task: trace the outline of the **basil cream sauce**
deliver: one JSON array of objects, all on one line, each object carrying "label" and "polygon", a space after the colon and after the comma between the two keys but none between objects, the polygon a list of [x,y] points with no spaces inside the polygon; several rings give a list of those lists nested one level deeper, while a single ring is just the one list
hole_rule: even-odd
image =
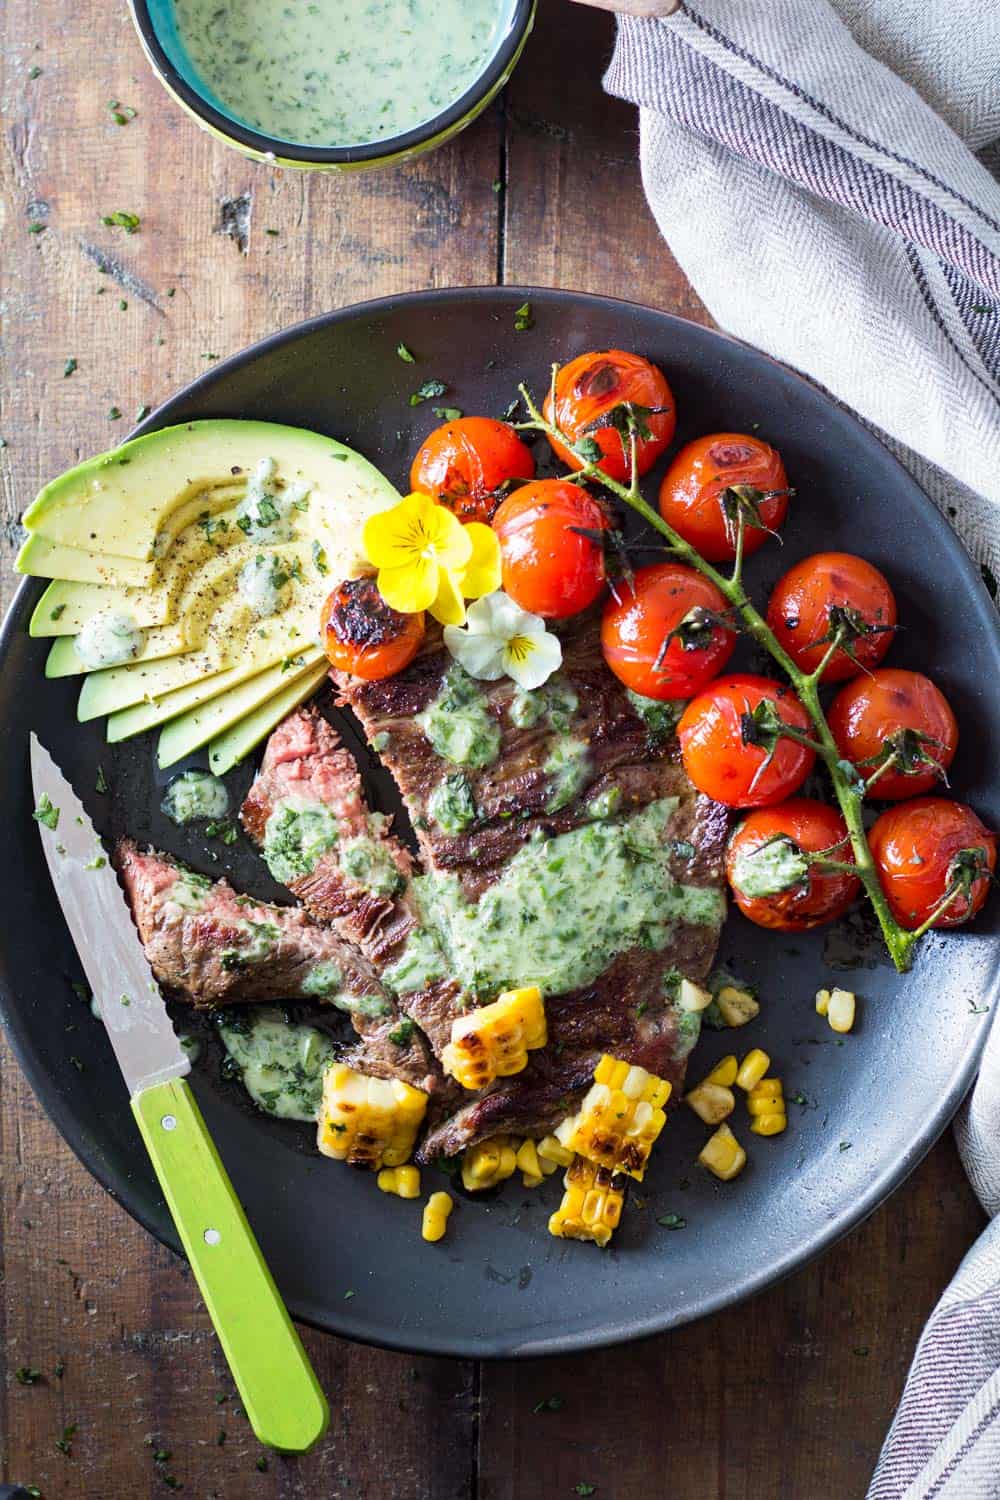
[{"label": "basil cream sauce", "polygon": [[485,69],[507,27],[513,0],[174,0],[177,35],[195,70],[227,113],[276,139],[314,146],[372,143],[417,127],[459,99]]},{"label": "basil cream sauce", "polygon": [[330,1039],[317,1028],[286,1021],[280,1011],[266,1006],[248,1015],[230,1014],[217,1022],[218,1031],[232,1065],[253,1100],[264,1112],[279,1118],[310,1121],[317,1117],[322,1091],[323,1071],[334,1053]]}]

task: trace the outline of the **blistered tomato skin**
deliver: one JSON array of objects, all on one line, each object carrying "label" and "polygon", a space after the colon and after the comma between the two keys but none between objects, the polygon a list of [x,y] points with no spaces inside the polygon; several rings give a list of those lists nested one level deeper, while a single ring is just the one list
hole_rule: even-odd
[{"label": "blistered tomato skin", "polygon": [[[979,850],[991,875],[996,866],[996,835],[987,830],[971,807],[942,798],[922,797],[887,808],[875,822],[868,837],[884,893],[895,918],[905,928],[912,931],[927,922],[953,888],[960,851]],[[962,891],[932,924],[936,928],[954,927],[969,921],[984,905],[991,881],[985,873],[971,881],[968,891]]]},{"label": "blistered tomato skin", "polygon": [[878,569],[858,556],[838,551],[813,554],[794,565],[778,582],[769,601],[767,621],[783,647],[803,672],[811,673],[819,667],[839,624],[846,632],[853,659],[844,649],[838,649],[824,668],[823,682],[843,681],[878,665],[891,645],[897,618],[896,602],[888,581]]},{"label": "blistered tomato skin", "polygon": [[697,789],[721,804],[736,808],[764,807],[781,802],[797,791],[811,771],[815,758],[813,749],[781,736],[771,753],[764,746],[745,742],[743,721],[765,698],[771,702],[784,722],[805,735],[812,733],[808,713],[792,692],[777,681],[749,674],[735,674],[716,680],[689,704],[677,727],[685,770]]},{"label": "blistered tomato skin", "polygon": [[711,617],[724,616],[729,606],[719,590],[695,570],[680,563],[665,562],[637,570],[632,583],[619,578],[604,608],[601,633],[603,655],[612,672],[630,689],[646,697],[662,700],[692,697],[723,669],[735,648],[736,632],[714,622]]},{"label": "blistered tomato skin", "polygon": [[430,495],[453,511],[463,522],[478,521],[488,524],[512,480],[531,480],[535,473],[535,462],[531,452],[508,424],[490,418],[469,416],[447,423],[431,432],[420,448],[411,466],[410,487],[412,491]]},{"label": "blistered tomato skin", "polygon": [[[873,799],[893,801],[921,795],[938,785],[953,760],[958,742],[958,725],[949,704],[935,684],[923,674],[900,669],[879,668],[867,676],[860,676],[840,690],[826,715],[841,756],[855,765],[866,780],[875,778],[867,795]],[[889,759],[893,764],[880,771]]]},{"label": "blistered tomato skin", "polygon": [[493,527],[500,541],[503,589],[523,609],[547,619],[567,618],[584,610],[599,598],[607,582],[602,541],[588,534],[608,530],[608,517],[602,506],[569,481],[549,479],[528,483],[504,501],[494,516]]},{"label": "blistered tomato skin", "polygon": [[326,655],[334,668],[369,681],[384,679],[401,671],[413,660],[424,638],[425,628],[424,613],[405,615],[391,608],[379,594],[373,577],[343,581],[328,597],[322,611],[322,630]]},{"label": "blistered tomato skin", "polygon": [[[630,477],[628,444],[613,426],[600,426],[600,417],[626,402],[654,410],[645,420],[651,438],[638,440],[635,451],[639,475],[647,473],[672,440],[676,423],[673,393],[661,371],[647,359],[620,349],[584,353],[560,368],[557,376],[554,408],[551,390],[544,401],[543,414],[575,442],[586,435],[594,439],[602,451],[600,466],[608,476],[623,483]],[[584,466],[578,456],[562,443],[549,439],[557,456],[571,469],[578,470]]]},{"label": "blistered tomato skin", "polygon": [[765,892],[741,888],[739,875],[753,869],[753,855],[782,836],[808,855],[829,851],[829,858],[839,863],[853,863],[846,826],[838,811],[824,803],[809,798],[793,798],[773,807],[752,812],[740,825],[729,842],[726,857],[726,871],[736,902],[743,914],[760,927],[786,931],[804,931],[832,921],[844,913],[860,893],[860,880],[844,871],[822,871],[813,863],[790,888]]},{"label": "blistered tomato skin", "polygon": [[676,454],[660,486],[659,507],[662,517],[707,560],[717,562],[735,559],[735,533],[727,522],[721,496],[731,486],[747,486],[764,496],[758,503],[760,518],[767,530],[747,526],[744,531],[744,554],[749,557],[762,546],[769,533],[780,529],[788,509],[788,481],[780,455],[769,444],[752,435],[736,433],[716,433],[694,440]]}]

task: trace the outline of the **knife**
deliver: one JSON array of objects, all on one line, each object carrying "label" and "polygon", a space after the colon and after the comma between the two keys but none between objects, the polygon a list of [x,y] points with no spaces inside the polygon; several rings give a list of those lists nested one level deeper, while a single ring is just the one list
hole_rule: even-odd
[{"label": "knife", "polygon": [[329,1422],[328,1405],[185,1078],[191,1066],[179,1043],[147,961],[123,893],[88,813],[33,732],[30,745],[31,770],[43,851],[62,910],[130,1094],[132,1110],[254,1432],[262,1443],[283,1452],[304,1453],[322,1436]]}]

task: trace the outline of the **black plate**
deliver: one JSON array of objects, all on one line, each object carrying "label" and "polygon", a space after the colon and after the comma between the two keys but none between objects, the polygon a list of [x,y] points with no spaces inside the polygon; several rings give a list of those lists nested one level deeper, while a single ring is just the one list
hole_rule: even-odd
[{"label": "black plate", "polygon": [[[866,932],[795,938],[762,932],[735,915],[723,934],[720,957],[760,986],[764,1013],[748,1032],[708,1033],[692,1060],[695,1079],[732,1046],[763,1045],[795,1102],[785,1136],[758,1142],[740,1110],[735,1129],[751,1146],[749,1167],[735,1184],[722,1186],[693,1162],[707,1131],[686,1109],[671,1120],[640,1195],[645,1207],[630,1206],[610,1252],[556,1240],[545,1232],[559,1179],[532,1193],[510,1184],[490,1201],[459,1198],[447,1239],[433,1248],[419,1239],[420,1206],[383,1196],[370,1180],[317,1157],[305,1128],[270,1121],[246,1107],[238,1084],[222,1081],[211,1049],[192,1078],[200,1103],[292,1313],[338,1334],[404,1349],[469,1356],[548,1354],[629,1339],[683,1323],[755,1292],[806,1261],[866,1216],[902,1181],[942,1131],[975,1073],[995,997],[997,898],[973,929],[925,942],[912,975],[896,977]],[[952,786],[995,827],[1000,821],[1000,794],[992,770],[1000,761],[1000,648],[995,611],[966,555],[945,522],[880,443],[819,391],[757,352],[699,327],[641,307],[571,293],[489,288],[402,296],[347,309],[282,333],[212,370],[156,413],[141,430],[200,416],[253,417],[315,428],[352,443],[405,489],[410,456],[435,421],[429,405],[410,406],[409,393],[429,376],[449,381],[447,400],[469,411],[503,412],[521,376],[543,389],[551,360],[614,345],[645,352],[666,370],[679,404],[678,442],[708,430],[757,430],[780,447],[798,494],[781,548],[765,547],[750,569],[759,597],[789,563],[817,548],[857,549],[889,574],[906,628],[892,648],[893,663],[930,668],[956,709],[963,731]],[[151,736],[109,752],[98,726],[76,726],[74,682],[43,683],[44,645],[24,633],[41,585],[29,580],[13,603],[2,638],[0,770],[6,801],[6,867],[1,968],[4,1016],[20,1061],[55,1123],[90,1170],[154,1235],[177,1248],[173,1229],[140,1143],[107,1040],[69,985],[79,971],[48,880],[30,810],[26,736],[33,727],[73,779],[105,832],[129,827],[212,871],[211,848],[256,892],[270,889],[253,852],[208,844],[159,818]],[[840,1042],[813,1010],[814,991],[835,977],[862,996],[858,1029]],[[515,333],[514,310],[529,297],[535,329]],[[98,762],[113,786],[107,798],[93,794]],[[668,1212],[687,1220],[683,1233],[656,1224]],[[401,340],[419,355],[411,366],[394,353]],[[848,969],[835,975],[824,965],[824,947]],[[424,1173],[425,1188],[446,1185],[433,1169]],[[251,776],[246,766],[232,774],[237,792]]]}]

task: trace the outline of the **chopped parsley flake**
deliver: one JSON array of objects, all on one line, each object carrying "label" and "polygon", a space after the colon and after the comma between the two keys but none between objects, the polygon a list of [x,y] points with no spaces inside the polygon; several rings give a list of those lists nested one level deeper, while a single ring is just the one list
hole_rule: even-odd
[{"label": "chopped parsley flake", "polygon": [[432,409],[434,414],[443,421],[450,422],[459,420],[463,415],[462,409],[455,407],[438,407],[436,406]]},{"label": "chopped parsley flake", "polygon": [[668,1213],[657,1218],[657,1224],[669,1230],[680,1230],[686,1227],[686,1220],[675,1213]]},{"label": "chopped parsley flake", "polygon": [[43,793],[40,798],[37,805],[32,814],[34,820],[44,825],[54,831],[59,823],[60,809],[52,804],[47,794]]},{"label": "chopped parsley flake", "polygon": [[63,378],[67,378],[73,375],[76,371],[78,367],[78,363],[75,357],[68,357],[65,362],[63,372]]},{"label": "chopped parsley flake", "polygon": [[514,329],[518,332],[530,330],[535,325],[530,302],[525,301],[515,312],[514,319]]},{"label": "chopped parsley flake", "polygon": [[444,395],[448,389],[446,383],[435,379],[428,379],[409,397],[409,404],[414,407],[427,400],[433,399]]},{"label": "chopped parsley flake", "polygon": [[108,227],[122,227],[128,235],[138,232],[141,224],[141,216],[125,211],[118,210],[102,217],[101,222]]},{"label": "chopped parsley flake", "polygon": [[415,363],[415,357],[408,347],[404,343],[400,342],[396,348],[396,353],[399,359],[406,363],[411,364]]},{"label": "chopped parsley flake", "polygon": [[107,413],[107,419],[113,421],[121,419],[122,414],[120,410],[117,406],[113,405],[109,409]]}]

